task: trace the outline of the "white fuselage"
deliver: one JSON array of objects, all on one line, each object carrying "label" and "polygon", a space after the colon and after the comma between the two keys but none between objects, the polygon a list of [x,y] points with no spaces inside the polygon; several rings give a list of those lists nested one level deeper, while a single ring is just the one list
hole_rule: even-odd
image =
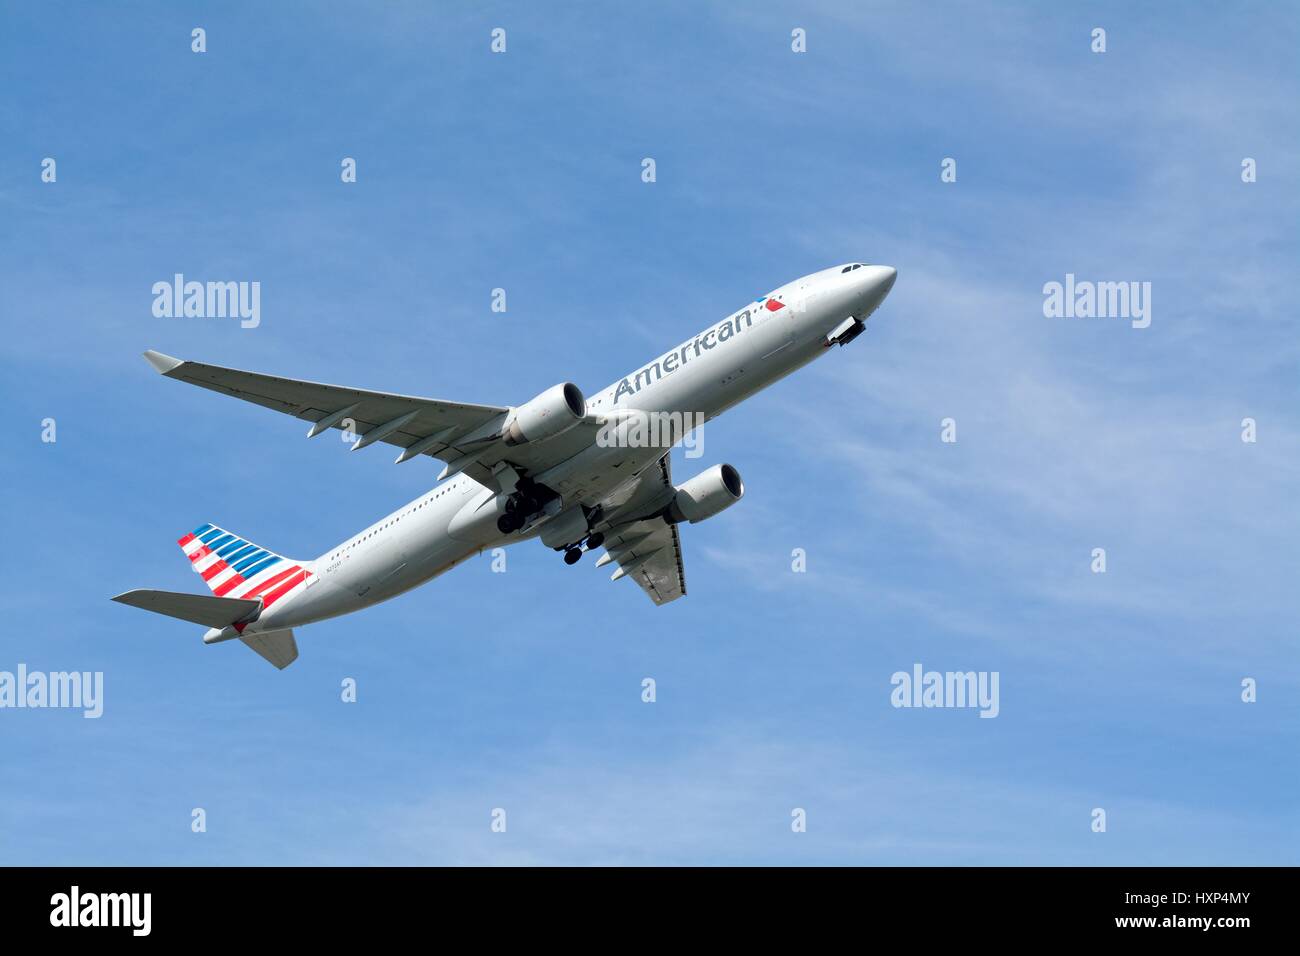
[{"label": "white fuselage", "polygon": [[[848,264],[817,272],[781,287],[587,399],[587,415],[605,416],[626,410],[691,414],[708,420],[828,351],[828,336],[851,316],[865,322],[891,289],[895,273],[891,267]],[[436,577],[482,551],[538,535],[538,527],[505,536],[497,528],[506,495],[462,474],[452,477],[306,565],[312,573],[302,591],[272,607],[242,632],[246,635],[286,629],[337,616],[383,601]],[[606,459],[628,460],[629,450],[592,444],[534,479],[561,492],[569,508],[567,475],[608,473],[603,484],[584,481],[578,500],[596,502],[663,455],[663,448],[646,448],[631,468],[599,467]],[[764,303],[781,303],[775,312]]]}]

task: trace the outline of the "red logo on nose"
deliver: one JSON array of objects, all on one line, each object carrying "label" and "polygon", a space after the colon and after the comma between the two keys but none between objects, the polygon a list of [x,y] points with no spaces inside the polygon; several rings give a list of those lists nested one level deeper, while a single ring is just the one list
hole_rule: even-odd
[{"label": "red logo on nose", "polygon": [[770,311],[774,312],[779,310],[784,307],[784,303],[770,297],[766,302],[766,308]]}]

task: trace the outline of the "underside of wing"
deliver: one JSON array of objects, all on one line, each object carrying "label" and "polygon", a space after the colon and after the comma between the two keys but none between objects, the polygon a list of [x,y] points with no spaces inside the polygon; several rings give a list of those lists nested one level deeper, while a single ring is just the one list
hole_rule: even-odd
[{"label": "underside of wing", "polygon": [[636,581],[656,605],[665,604],[685,595],[686,589],[680,538],[677,526],[665,520],[663,510],[673,496],[669,455],[665,454],[656,465],[646,469],[626,492],[622,501],[614,502],[608,513],[604,544],[606,551],[597,566],[613,562],[619,564],[611,580],[629,577]]}]

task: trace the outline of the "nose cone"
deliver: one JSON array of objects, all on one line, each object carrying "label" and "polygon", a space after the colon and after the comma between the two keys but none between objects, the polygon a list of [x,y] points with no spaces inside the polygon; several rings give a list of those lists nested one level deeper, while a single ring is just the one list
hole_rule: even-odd
[{"label": "nose cone", "polygon": [[854,273],[859,288],[857,295],[868,314],[876,309],[883,301],[893,287],[897,276],[897,271],[894,267],[885,265],[868,265]]},{"label": "nose cone", "polygon": [[863,272],[867,274],[867,278],[873,285],[882,300],[892,288],[897,278],[897,271],[894,267],[886,265],[865,266]]}]

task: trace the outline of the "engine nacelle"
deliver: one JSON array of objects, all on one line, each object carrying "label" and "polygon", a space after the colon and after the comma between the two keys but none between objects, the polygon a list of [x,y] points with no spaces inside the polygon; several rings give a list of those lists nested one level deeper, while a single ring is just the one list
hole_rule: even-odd
[{"label": "engine nacelle", "polygon": [[512,446],[542,441],[558,436],[578,424],[585,417],[585,399],[579,388],[571,383],[561,383],[545,391],[528,402],[514,409],[503,431],[503,437],[506,444]]},{"label": "engine nacelle", "polygon": [[676,493],[666,510],[665,517],[671,523],[687,522],[696,523],[716,515],[743,497],[744,486],[738,471],[730,464],[719,464],[695,476],[676,488]]}]

